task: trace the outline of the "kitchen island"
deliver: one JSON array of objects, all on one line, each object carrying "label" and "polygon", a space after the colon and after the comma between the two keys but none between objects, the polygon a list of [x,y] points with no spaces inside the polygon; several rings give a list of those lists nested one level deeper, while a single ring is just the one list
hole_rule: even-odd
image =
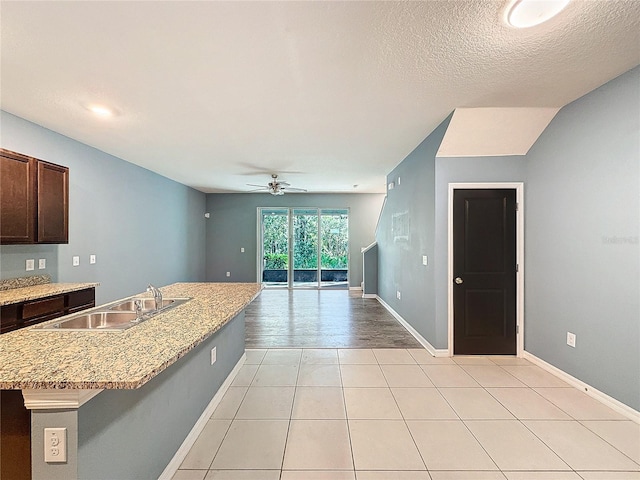
[{"label": "kitchen island", "polygon": [[[158,478],[229,375],[242,361],[244,354],[244,309],[260,292],[260,284],[220,283],[178,283],[160,289],[165,297],[192,297],[189,302],[147,320],[127,330],[115,332],[75,331],[50,331],[30,327],[0,336],[0,389],[21,389],[25,398],[25,405],[32,410],[32,479]],[[67,427],[67,461],[63,463],[45,463],[43,448],[44,427]],[[212,348],[216,349],[216,362],[212,364]]]}]

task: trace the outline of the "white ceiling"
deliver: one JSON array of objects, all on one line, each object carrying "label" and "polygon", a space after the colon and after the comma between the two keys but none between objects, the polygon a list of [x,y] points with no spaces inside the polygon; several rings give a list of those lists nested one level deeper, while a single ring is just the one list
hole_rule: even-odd
[{"label": "white ceiling", "polygon": [[[250,190],[246,183],[267,183],[272,171],[293,185],[315,192],[385,192],[385,175],[457,107],[561,107],[640,63],[640,0],[573,1],[559,16],[535,28],[515,30],[501,22],[506,0],[456,0],[412,2],[255,2],[167,1],[1,2],[1,107],[9,112],[205,192]],[[116,117],[100,120],[83,107],[90,102],[107,104],[120,112]]]}]

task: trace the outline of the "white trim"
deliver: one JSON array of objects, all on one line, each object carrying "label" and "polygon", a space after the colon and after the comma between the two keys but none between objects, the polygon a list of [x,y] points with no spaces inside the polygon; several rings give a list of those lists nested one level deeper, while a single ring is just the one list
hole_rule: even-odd
[{"label": "white trim", "polygon": [[171,480],[184,460],[200,434],[204,429],[211,416],[246,360],[246,353],[244,353],[233,369],[229,374],[199,418],[175,454],[162,473],[157,480]]},{"label": "white trim", "polygon": [[378,295],[376,294],[364,294],[363,292],[362,297],[362,298],[369,299],[374,299],[378,298]]},{"label": "white trim", "polygon": [[403,326],[418,342],[422,344],[425,349],[434,357],[449,357],[448,349],[436,349],[400,315],[396,311],[377,295],[374,296],[386,310],[387,309],[396,320],[403,325]]},{"label": "white trim", "polygon": [[516,214],[516,261],[518,268],[516,275],[516,324],[517,332],[516,336],[517,348],[516,355],[522,357],[524,350],[524,334],[525,330],[524,301],[525,290],[524,285],[525,278],[524,231],[524,184],[520,182],[498,182],[494,183],[448,183],[448,223],[447,227],[448,259],[448,301],[447,305],[448,317],[448,350],[449,356],[453,356],[453,279],[454,275],[453,268],[453,193],[455,189],[516,189],[516,200],[518,207]]},{"label": "white trim", "polygon": [[355,287],[349,287],[349,290],[352,291],[362,291],[362,287],[361,286],[357,286]]},{"label": "white trim", "polygon": [[84,390],[76,389],[23,389],[22,392],[25,407],[30,410],[45,410],[68,409],[77,409],[104,390],[100,389]]},{"label": "white trim", "polygon": [[591,386],[587,384],[558,368],[550,364],[525,350],[523,357],[541,368],[589,395],[591,397],[624,416],[637,423],[640,424],[640,412]]}]

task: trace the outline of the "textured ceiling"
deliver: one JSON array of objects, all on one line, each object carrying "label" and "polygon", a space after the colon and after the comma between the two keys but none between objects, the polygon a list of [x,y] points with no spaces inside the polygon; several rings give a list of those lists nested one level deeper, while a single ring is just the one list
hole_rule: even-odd
[{"label": "textured ceiling", "polygon": [[[559,16],[537,27],[517,31],[501,22],[506,1],[463,0],[455,1],[395,2],[98,2],[1,2],[1,106],[7,111],[119,157],[206,192],[250,190],[246,183],[267,183],[271,171],[295,186],[318,192],[384,192],[385,176],[457,107],[561,107],[640,63],[640,1],[573,1]],[[95,118],[82,106],[93,101],[115,107],[119,114],[111,119]]]}]

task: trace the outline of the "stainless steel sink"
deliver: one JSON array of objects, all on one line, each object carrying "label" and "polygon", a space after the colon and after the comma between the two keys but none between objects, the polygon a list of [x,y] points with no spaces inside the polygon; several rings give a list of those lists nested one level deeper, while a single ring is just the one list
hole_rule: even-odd
[{"label": "stainless steel sink", "polygon": [[[116,311],[135,311],[135,301],[139,300],[141,304],[143,312],[147,312],[155,310],[155,300],[152,298],[143,297],[145,298],[135,298],[127,300],[109,307],[109,310]],[[168,299],[163,299],[161,309],[164,309],[172,305],[179,300],[185,300],[183,299],[176,299],[170,298]],[[184,301],[180,302],[184,304]]]},{"label": "stainless steel sink", "polygon": [[[81,331],[123,331],[155,316],[187,302],[192,298],[167,298],[162,300],[162,306],[159,310],[155,310],[155,298],[143,297],[134,297],[119,302],[83,312],[78,313],[64,319],[46,324],[35,326],[34,329],[46,330]],[[141,315],[137,315],[135,309],[135,302],[139,300],[142,307]]]},{"label": "stainless steel sink", "polygon": [[64,320],[36,328],[51,330],[120,330],[128,328],[136,323],[136,316],[135,312],[125,312],[99,311],[97,312],[80,314]]}]

